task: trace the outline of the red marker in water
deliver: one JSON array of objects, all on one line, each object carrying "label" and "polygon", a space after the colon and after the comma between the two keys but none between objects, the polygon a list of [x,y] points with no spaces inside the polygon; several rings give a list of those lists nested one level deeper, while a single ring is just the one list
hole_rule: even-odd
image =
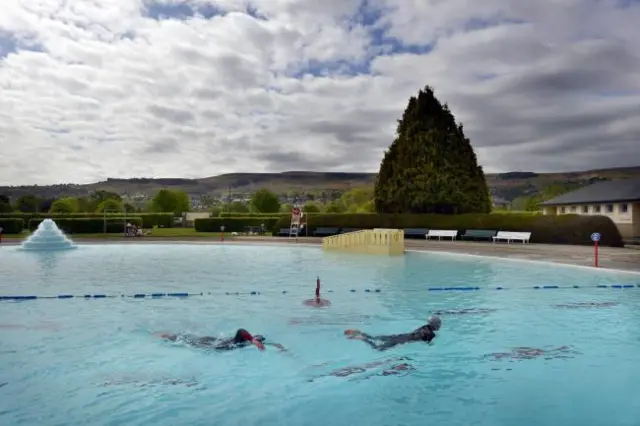
[{"label": "red marker in water", "polygon": [[307,306],[317,307],[321,307],[328,306],[331,304],[329,300],[324,299],[320,298],[320,280],[318,276],[317,278],[316,285],[315,298],[313,299],[309,299],[304,301],[303,304]]}]

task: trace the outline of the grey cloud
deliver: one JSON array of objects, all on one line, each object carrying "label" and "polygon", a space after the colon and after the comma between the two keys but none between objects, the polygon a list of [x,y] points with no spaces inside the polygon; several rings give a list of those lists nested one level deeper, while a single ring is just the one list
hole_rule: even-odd
[{"label": "grey cloud", "polygon": [[241,87],[246,88],[258,86],[259,80],[258,71],[255,66],[245,59],[231,54],[222,54],[216,58],[217,67],[216,67],[218,76],[222,79],[224,85],[232,87]]},{"label": "grey cloud", "polygon": [[173,47],[173,53],[176,57],[178,59],[194,64],[207,64],[212,60],[207,55],[196,47],[185,45],[179,45]]},{"label": "grey cloud", "polygon": [[283,152],[275,151],[265,153],[259,156],[261,159],[267,162],[268,168],[274,170],[308,170],[313,171],[328,170],[335,166],[336,160],[334,156],[329,156],[320,152],[309,153],[303,152]]},{"label": "grey cloud", "polygon": [[[23,147],[0,159],[0,182],[27,183],[76,182],[123,173],[123,177],[144,175],[196,177],[235,171],[277,171],[299,169],[345,171],[376,170],[409,98],[426,84],[435,86],[437,96],[449,105],[464,126],[486,168],[495,170],[530,169],[544,171],[628,165],[638,159],[640,99],[640,46],[636,43],[640,6],[617,11],[610,2],[517,2],[506,0],[466,1],[370,0],[369,4],[389,6],[377,28],[397,38],[396,43],[414,44],[419,53],[427,43],[436,42],[429,53],[399,55],[374,45],[368,32],[345,18],[358,13],[361,0],[295,1],[256,0],[253,4],[266,19],[259,21],[243,14],[229,13],[211,20],[156,21],[144,18],[130,0],[88,3],[84,9],[66,10],[64,20],[42,0],[42,10],[14,2],[4,8],[0,30],[29,35],[47,48],[40,52],[20,50],[0,61],[0,109],[10,117],[0,116],[0,145],[10,141]],[[309,75],[299,78],[291,71],[312,73],[340,61],[362,73],[356,77],[334,69],[322,77]],[[68,167],[69,157],[97,160],[89,167]],[[32,167],[34,161],[52,164],[47,169]],[[362,59],[377,54],[369,69]],[[137,154],[152,156],[153,161],[139,161]],[[124,33],[137,35],[134,39],[120,40]],[[37,27],[23,28],[28,22],[41,22]],[[73,22],[83,22],[82,29],[75,28]]]},{"label": "grey cloud", "polygon": [[538,97],[565,98],[573,94],[588,93],[597,93],[597,91],[634,89],[640,89],[640,58],[626,46],[618,44],[584,43],[586,45],[576,45],[574,49],[568,49],[564,52],[555,54],[557,60],[549,64],[541,63],[538,67],[534,66],[513,77],[502,90],[506,91],[515,90],[521,92],[528,92]]},{"label": "grey cloud", "polygon": [[194,116],[192,112],[184,110],[177,109],[159,105],[151,105],[147,107],[147,110],[157,117],[178,124],[189,122],[194,120]]},{"label": "grey cloud", "polygon": [[333,136],[336,140],[342,144],[341,149],[346,148],[347,145],[367,145],[377,138],[380,133],[385,133],[382,129],[394,121],[396,113],[388,111],[373,111],[357,111],[347,112],[338,118],[331,120],[321,119],[304,122],[299,125],[301,130],[320,135]]},{"label": "grey cloud", "polygon": [[207,100],[215,100],[221,98],[224,94],[223,90],[209,88],[207,87],[203,87],[194,90],[193,93],[196,97]]},{"label": "grey cloud", "polygon": [[172,138],[167,138],[165,137],[149,143],[145,145],[144,149],[142,151],[143,154],[163,154],[176,153],[180,151],[179,146],[179,142]]}]

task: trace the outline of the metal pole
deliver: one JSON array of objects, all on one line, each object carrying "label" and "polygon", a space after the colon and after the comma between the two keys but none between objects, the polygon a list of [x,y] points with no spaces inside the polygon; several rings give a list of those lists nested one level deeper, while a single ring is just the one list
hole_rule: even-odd
[{"label": "metal pole", "polygon": [[123,226],[124,224],[124,235],[122,236],[126,236],[127,230],[127,223],[126,214],[127,216],[126,206],[123,205],[124,217]]},{"label": "metal pole", "polygon": [[106,215],[106,208],[107,207],[103,208],[103,233],[106,234],[107,232]]}]

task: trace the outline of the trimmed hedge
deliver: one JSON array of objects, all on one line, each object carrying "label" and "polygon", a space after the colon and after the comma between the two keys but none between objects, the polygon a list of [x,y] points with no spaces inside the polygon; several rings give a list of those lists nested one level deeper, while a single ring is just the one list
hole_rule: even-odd
[{"label": "trimmed hedge", "polygon": [[264,223],[266,232],[271,232],[275,225],[281,219],[277,217],[234,217],[232,218],[219,218],[197,219],[195,221],[195,230],[198,232],[220,232],[220,227],[224,225],[225,227],[225,232],[244,232],[246,226],[260,227]]},{"label": "trimmed hedge", "polygon": [[[60,219],[52,218],[60,229],[69,234],[94,233],[104,233],[104,220],[97,218],[72,218]],[[124,233],[124,219],[107,218],[107,225],[106,229],[107,233]],[[31,231],[34,231],[44,219],[30,219],[28,226]],[[142,220],[140,217],[129,217],[125,220],[130,224],[140,227]]]},{"label": "trimmed hedge", "polygon": [[2,228],[2,234],[18,234],[24,231],[24,222],[22,218],[0,217],[0,228]]},{"label": "trimmed hedge", "polygon": [[[62,214],[58,213],[54,214],[42,213],[26,213],[17,212],[9,214],[5,213],[0,213],[0,221],[6,217],[23,219],[23,227],[28,228],[29,222],[33,219],[41,219],[50,218],[56,221],[66,219],[84,218],[91,219],[99,219],[103,220],[104,215],[93,213],[78,213]],[[129,213],[126,217],[134,217],[142,219],[142,228],[153,228],[154,226],[168,228],[173,227],[173,223],[174,213]],[[122,213],[108,213],[106,218],[120,218],[126,215]]]},{"label": "trimmed hedge", "polygon": [[223,218],[238,218],[250,217],[252,218],[263,217],[274,218],[289,217],[292,215],[289,213],[284,213],[280,212],[276,213],[248,213],[240,212],[242,213],[230,212],[226,212],[222,211],[218,217]]},{"label": "trimmed hedge", "polygon": [[[474,214],[452,215],[419,215],[408,214],[404,215],[384,214],[316,214],[308,216],[309,236],[317,228],[324,227],[369,229],[376,228],[397,228],[455,229],[461,231],[469,229],[488,229],[492,230],[532,232],[531,243],[586,245],[591,245],[590,235],[594,232],[600,233],[602,237],[600,242],[602,246],[623,247],[622,238],[617,227],[610,218],[603,216],[564,215],[554,216],[542,216],[526,214]],[[281,218],[272,229],[289,228],[289,218]]]}]

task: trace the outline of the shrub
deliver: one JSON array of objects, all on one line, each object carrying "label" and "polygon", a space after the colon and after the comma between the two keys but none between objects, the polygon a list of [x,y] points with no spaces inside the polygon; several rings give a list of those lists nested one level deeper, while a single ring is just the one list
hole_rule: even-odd
[{"label": "shrub", "polygon": [[[104,233],[104,218],[75,218],[53,219],[60,229],[69,234],[92,233]],[[106,229],[107,233],[124,233],[124,220],[116,218],[107,218],[107,225]],[[30,220],[28,226],[31,231],[34,231],[44,219],[39,218]],[[132,225],[141,226],[143,220],[139,217],[127,217],[126,221]]]},{"label": "shrub", "polygon": [[219,215],[220,218],[242,218],[247,217],[256,218],[261,217],[274,218],[289,217],[292,215],[289,213],[263,213],[233,212],[221,212]]},{"label": "shrub", "polygon": [[[12,214],[0,214],[0,220],[6,217],[21,218],[24,222],[23,226],[28,227],[31,219],[41,219],[50,218],[56,221],[63,219],[85,218],[104,220],[104,215],[93,213],[50,214],[46,213],[25,213],[17,212]],[[142,218],[142,228],[151,228],[155,226],[168,228],[173,227],[173,213],[133,213],[126,215],[126,218],[133,217]],[[106,215],[107,218],[120,218],[124,217],[125,213],[111,213]]]},{"label": "shrub", "polygon": [[22,218],[0,217],[0,226],[2,229],[2,234],[17,234],[21,233],[24,229],[24,222]]},{"label": "shrub", "polygon": [[[382,214],[320,214],[308,216],[309,235],[314,230],[321,227],[350,228],[370,229],[375,228],[397,228],[455,229],[462,231],[469,229],[486,229],[508,231],[519,231],[532,232],[531,243],[591,245],[590,235],[595,231],[603,235],[600,244],[604,246],[619,247],[623,246],[622,238],[615,224],[608,217],[600,216],[565,215],[555,216],[545,216],[525,214],[474,214],[452,215]],[[282,218],[274,225],[274,229],[289,227],[289,219]]]},{"label": "shrub", "polygon": [[195,219],[195,230],[199,232],[220,232],[220,227],[224,225],[225,227],[225,232],[244,232],[246,227],[251,226],[258,227],[264,224],[266,232],[270,232],[273,230],[274,226],[280,219],[277,217],[228,217],[224,218]]}]

